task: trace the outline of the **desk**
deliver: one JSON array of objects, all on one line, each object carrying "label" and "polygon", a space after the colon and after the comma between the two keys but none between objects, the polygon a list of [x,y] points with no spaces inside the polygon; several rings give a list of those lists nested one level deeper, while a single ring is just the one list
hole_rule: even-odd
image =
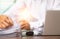
[{"label": "desk", "polygon": [[60,36],[34,36],[22,37],[23,38],[19,37],[9,37],[3,36],[5,37],[1,36],[0,35],[0,39],[60,39]]}]

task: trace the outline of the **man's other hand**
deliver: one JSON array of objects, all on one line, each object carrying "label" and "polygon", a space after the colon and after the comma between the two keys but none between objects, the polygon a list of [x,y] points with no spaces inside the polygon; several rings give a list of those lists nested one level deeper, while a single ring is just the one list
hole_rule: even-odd
[{"label": "man's other hand", "polygon": [[12,19],[7,16],[4,15],[0,15],[0,29],[3,29],[8,28],[12,26],[13,26],[13,23]]}]

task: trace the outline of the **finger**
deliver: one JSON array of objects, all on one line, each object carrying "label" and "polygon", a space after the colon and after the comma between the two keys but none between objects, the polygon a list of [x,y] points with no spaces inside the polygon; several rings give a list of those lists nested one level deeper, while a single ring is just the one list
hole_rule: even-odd
[{"label": "finger", "polygon": [[1,21],[0,23],[0,29],[2,29],[3,28],[2,23]]},{"label": "finger", "polygon": [[11,26],[13,25],[13,23],[12,19],[11,19],[7,17],[5,21],[6,22]]},{"label": "finger", "polygon": [[0,23],[0,30],[2,26],[1,25]]},{"label": "finger", "polygon": [[11,20],[9,17],[9,23],[11,27],[13,24],[12,18]]},{"label": "finger", "polygon": [[21,29],[24,29],[25,27],[25,25],[21,26]]},{"label": "finger", "polygon": [[10,25],[6,22],[5,21],[1,22],[6,26],[4,27],[8,27]]},{"label": "finger", "polygon": [[8,23],[9,23],[9,19],[11,18],[7,17],[6,18],[4,21]]},{"label": "finger", "polygon": [[8,23],[9,23],[9,19],[6,18],[4,21]]},{"label": "finger", "polygon": [[6,26],[3,24],[1,24],[1,29],[4,29]]}]

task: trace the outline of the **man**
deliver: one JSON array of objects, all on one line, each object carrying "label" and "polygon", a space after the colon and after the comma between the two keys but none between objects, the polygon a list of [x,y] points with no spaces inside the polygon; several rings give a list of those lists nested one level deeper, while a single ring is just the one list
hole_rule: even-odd
[{"label": "man", "polygon": [[[17,2],[7,11],[3,15],[7,15],[5,16],[6,17],[3,22],[7,21],[8,20],[12,25],[11,26],[13,26],[7,29],[5,27],[7,27],[6,25],[3,24],[5,26],[2,28],[2,26],[0,25],[0,28],[5,29],[5,30],[2,30],[0,33],[0,34],[9,34],[9,33],[12,33],[15,32],[16,30],[20,28],[22,29],[25,29],[25,30],[32,30],[34,32],[34,35],[38,35],[38,34],[41,34],[42,31],[44,29],[42,27],[44,23],[45,20],[46,6],[47,6],[47,0],[17,0]],[[11,25],[9,23],[6,22],[8,24],[8,27]],[[6,16],[8,16],[8,19],[7,18]],[[9,18],[11,21],[9,21]],[[1,21],[0,24],[2,24]],[[24,19],[23,21],[22,19]],[[4,16],[1,16],[4,17]],[[2,20],[3,18],[1,19]],[[21,24],[22,21],[22,24]],[[27,16],[25,17],[25,16]],[[11,18],[11,19],[10,18]],[[7,20],[6,19],[7,19]]]},{"label": "man", "polygon": [[[4,30],[5,30],[0,32],[1,34],[8,34],[16,31],[17,28],[18,29],[20,27],[21,23],[20,22],[24,18],[25,22],[27,22],[26,24],[28,24],[21,27],[21,29],[26,29],[26,30],[28,29],[33,31],[35,35],[41,34],[43,28],[40,27],[43,26],[43,23],[45,19],[46,5],[47,4],[47,1],[45,0],[43,1],[43,0],[17,0],[17,2],[7,11],[3,15],[7,15],[8,16],[8,18],[11,18],[11,21],[13,21],[13,23],[12,24],[14,25],[10,28]],[[3,24],[4,25],[4,27],[8,27],[6,25]],[[4,19],[5,22],[6,18]],[[10,26],[9,24],[8,26]],[[22,13],[24,13],[22,14]],[[28,14],[26,15],[26,14]],[[9,19],[8,20],[9,21]],[[24,14],[24,15],[23,14]],[[26,17],[25,16],[26,16]],[[25,18],[24,18],[25,17]],[[22,22],[23,22],[23,21]],[[28,22],[27,21],[28,21]],[[1,23],[2,24],[2,23]],[[8,24],[8,23],[7,23]],[[24,24],[24,23],[23,24]]]}]

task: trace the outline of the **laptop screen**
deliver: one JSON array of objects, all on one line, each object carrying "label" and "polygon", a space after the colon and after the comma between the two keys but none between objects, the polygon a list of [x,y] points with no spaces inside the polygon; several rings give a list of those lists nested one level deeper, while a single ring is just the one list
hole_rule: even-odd
[{"label": "laptop screen", "polygon": [[43,35],[60,35],[60,11],[52,10],[48,10],[50,11],[47,11],[46,15],[45,24],[44,28]]}]

